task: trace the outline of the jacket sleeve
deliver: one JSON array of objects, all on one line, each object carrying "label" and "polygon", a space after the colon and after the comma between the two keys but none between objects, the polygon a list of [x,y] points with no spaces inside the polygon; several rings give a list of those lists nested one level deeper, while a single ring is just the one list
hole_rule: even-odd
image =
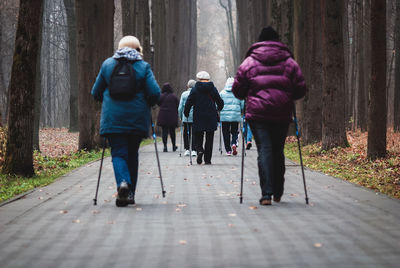
[{"label": "jacket sleeve", "polygon": [[157,82],[151,69],[149,64],[146,64],[145,81],[145,86],[147,101],[150,106],[153,106],[157,104],[160,98],[160,88]]},{"label": "jacket sleeve", "polygon": [[105,80],[103,75],[104,69],[103,64],[98,74],[95,82],[92,88],[91,93],[95,100],[102,102],[103,98],[103,94],[106,88],[107,88],[107,84]]},{"label": "jacket sleeve", "polygon": [[220,111],[222,110],[224,106],[224,102],[217,90],[218,89],[214,88],[214,101],[215,101],[217,106],[217,110]]},{"label": "jacket sleeve", "polygon": [[235,97],[241,100],[245,99],[248,93],[249,87],[249,82],[246,76],[247,70],[246,65],[247,67],[247,58],[239,67],[232,86],[232,91]]},{"label": "jacket sleeve", "polygon": [[293,87],[293,99],[296,100],[301,98],[305,96],[307,90],[303,74],[297,62],[292,59],[290,64],[293,64],[292,74],[291,79]]},{"label": "jacket sleeve", "polygon": [[193,107],[194,101],[194,96],[193,91],[191,91],[186,101],[184,108],[184,115],[187,117],[189,117],[190,112],[192,105]]},{"label": "jacket sleeve", "polygon": [[178,114],[181,120],[183,119],[183,111],[184,107],[183,102],[183,95],[182,93],[180,100],[178,108]]}]

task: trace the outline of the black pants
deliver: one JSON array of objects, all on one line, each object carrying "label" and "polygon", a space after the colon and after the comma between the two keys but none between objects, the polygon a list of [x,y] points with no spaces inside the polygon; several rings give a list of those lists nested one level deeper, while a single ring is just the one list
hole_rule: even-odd
[{"label": "black pants", "polygon": [[175,127],[169,127],[163,126],[162,129],[162,138],[164,146],[165,147],[167,147],[167,144],[168,134],[170,134],[170,136],[173,148],[176,146],[176,140]]},{"label": "black pants", "polygon": [[[198,132],[194,132],[195,140],[196,147],[197,153],[202,152],[204,153],[204,162],[207,163],[211,163],[212,153],[213,147],[214,131],[210,131],[204,132],[205,131],[202,131]],[[204,133],[206,134],[205,146],[203,149],[203,145]]]},{"label": "black pants", "polygon": [[192,127],[193,123],[188,122],[184,122],[183,125],[183,131],[184,149],[186,150],[190,150],[189,145],[190,136],[192,139],[192,150],[195,150],[194,134],[192,137]]},{"label": "black pants", "polygon": [[238,128],[239,122],[222,122],[222,130],[224,142],[224,144],[226,152],[232,151],[231,147],[233,144],[237,145],[238,135]]}]

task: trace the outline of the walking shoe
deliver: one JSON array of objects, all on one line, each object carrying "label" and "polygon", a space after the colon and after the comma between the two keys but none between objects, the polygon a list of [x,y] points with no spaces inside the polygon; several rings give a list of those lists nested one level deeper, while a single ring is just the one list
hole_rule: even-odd
[{"label": "walking shoe", "polygon": [[189,156],[190,155],[190,151],[188,150],[186,150],[184,154],[184,156]]},{"label": "walking shoe", "polygon": [[237,147],[234,143],[232,146],[232,155],[237,155],[237,150],[236,149]]},{"label": "walking shoe", "polygon": [[126,202],[127,206],[129,204],[135,204],[135,197],[133,193],[131,192],[130,192],[127,198]]},{"label": "walking shoe", "polygon": [[232,156],[232,152],[231,151],[227,151],[229,152],[226,152],[227,157],[228,156]]},{"label": "walking shoe", "polygon": [[191,156],[195,157],[196,155],[197,157],[197,152],[196,151],[192,151],[191,154]]},{"label": "walking shoe", "polygon": [[203,152],[199,152],[197,155],[197,163],[200,164],[202,163]]},{"label": "walking shoe", "polygon": [[205,165],[211,165],[211,162],[205,162]]},{"label": "walking shoe", "polygon": [[168,152],[167,148],[168,147],[164,146],[163,152]]},{"label": "walking shoe", "polygon": [[260,202],[260,205],[271,205],[272,203],[271,196],[265,196],[261,198],[259,202]]},{"label": "walking shoe", "polygon": [[128,184],[124,181],[123,181],[118,188],[118,194],[116,200],[116,206],[119,207],[123,207],[128,205],[127,200],[128,196],[130,192]]},{"label": "walking shoe", "polygon": [[252,142],[250,141],[248,141],[246,146],[246,150],[249,150],[252,146]]},{"label": "walking shoe", "polygon": [[279,203],[281,200],[281,196],[277,197],[274,196],[273,199],[274,202]]},{"label": "walking shoe", "polygon": [[174,145],[173,148],[173,152],[175,152],[178,148],[178,147]]}]

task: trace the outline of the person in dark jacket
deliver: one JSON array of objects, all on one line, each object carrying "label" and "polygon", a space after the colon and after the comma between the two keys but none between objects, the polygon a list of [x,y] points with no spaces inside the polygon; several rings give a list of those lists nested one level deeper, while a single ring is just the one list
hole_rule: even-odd
[{"label": "person in dark jacket", "polygon": [[[135,203],[135,194],[138,175],[138,152],[140,143],[143,138],[147,137],[151,119],[150,106],[157,104],[160,96],[160,89],[154,76],[149,64],[142,59],[141,50],[142,50],[138,39],[133,36],[124,36],[119,43],[119,47],[114,56],[109,58],[104,61],[92,89],[91,93],[96,100],[102,102],[102,106],[100,126],[100,134],[108,139],[111,149],[112,160],[117,187],[118,195],[116,201],[116,206],[124,206]],[[136,75],[136,81],[141,85],[134,97],[130,99],[120,100],[113,99],[110,95],[109,88],[111,76],[114,68],[117,64],[117,60],[122,58],[127,59],[132,62],[132,67],[135,71]]]},{"label": "person in dark jacket", "polygon": [[172,144],[172,150],[175,151],[177,150],[175,128],[179,127],[178,126],[178,109],[179,101],[177,96],[173,92],[173,90],[169,83],[165,83],[162,88],[162,93],[158,104],[160,108],[158,115],[157,124],[158,126],[162,127],[162,138],[164,146],[164,152],[168,152],[167,147],[168,134],[169,132]]},{"label": "person in dark jacket", "polygon": [[[193,131],[195,140],[197,155],[197,163],[201,164],[203,160],[203,153],[204,155],[204,160],[205,164],[211,164],[212,152],[213,146],[214,132],[217,128],[218,115],[217,112],[223,109],[224,103],[214,85],[210,80],[210,76],[206,71],[202,71],[196,74],[198,81],[191,91],[186,102],[184,110],[184,114],[187,118],[193,105]],[[205,144],[205,148],[203,148],[204,132],[206,135]]]},{"label": "person in dark jacket", "polygon": [[235,96],[240,99],[246,99],[246,119],[253,133],[257,147],[259,176],[262,196],[260,200],[260,205],[271,205],[272,195],[274,202],[280,202],[284,189],[284,175],[285,171],[284,158],[284,146],[289,124],[292,120],[292,115],[294,107],[294,101],[304,96],[306,92],[306,87],[303,75],[291,52],[285,44],[279,42],[279,35],[270,25],[262,30],[258,42],[252,45],[248,51],[245,59],[238,69],[232,89]]}]

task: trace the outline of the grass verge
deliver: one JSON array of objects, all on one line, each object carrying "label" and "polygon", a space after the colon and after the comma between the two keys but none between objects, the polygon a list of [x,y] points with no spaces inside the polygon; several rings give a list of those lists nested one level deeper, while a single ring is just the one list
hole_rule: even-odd
[{"label": "grass verge", "polygon": [[[29,178],[20,176],[15,176],[0,174],[0,203],[1,203],[18,195],[38,187],[45,186],[53,182],[58,178],[74,169],[101,158],[102,150],[97,150],[93,151],[81,151],[75,152],[59,157],[48,157],[43,155],[39,152],[34,152],[34,162],[35,176]],[[141,146],[149,144],[154,141],[151,139],[142,140]],[[105,156],[110,156],[110,150],[106,148]]]},{"label": "grass verge", "polygon": [[[303,164],[310,169],[319,171],[325,174],[343,179],[353,183],[358,184],[376,191],[390,196],[395,198],[400,199],[400,151],[389,149],[387,157],[373,161],[368,159],[366,155],[365,145],[353,144],[347,148],[334,148],[328,151],[321,150],[321,143],[310,144],[302,147]],[[294,137],[290,137],[285,146],[285,156],[290,159],[299,163],[299,155],[297,143]]]}]

